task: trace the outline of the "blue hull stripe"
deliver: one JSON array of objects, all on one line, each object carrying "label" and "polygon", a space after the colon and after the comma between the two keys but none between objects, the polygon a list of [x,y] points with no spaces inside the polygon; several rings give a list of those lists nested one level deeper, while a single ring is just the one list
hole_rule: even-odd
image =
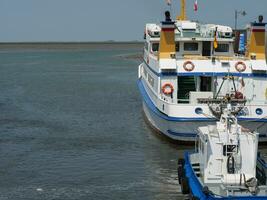
[{"label": "blue hull stripe", "polygon": [[[210,118],[189,118],[175,117],[171,117],[159,111],[150,98],[145,90],[145,89],[141,80],[140,78],[137,82],[140,92],[146,104],[152,112],[161,118],[167,120],[167,121],[184,122],[205,121],[213,122],[211,121],[217,121],[216,119]],[[238,118],[239,121],[244,121],[263,122],[267,122],[267,118],[263,119],[253,118]]]},{"label": "blue hull stripe", "polygon": [[186,137],[193,138],[197,136],[197,134],[195,133],[182,133],[178,132],[180,133],[171,130],[167,130],[167,132],[171,135],[181,137]]},{"label": "blue hull stripe", "polygon": [[[188,73],[188,72],[183,73],[171,72],[160,72],[162,73],[157,72],[149,66],[145,60],[144,59],[144,63],[150,70],[152,72],[157,76],[159,77],[170,76],[214,76],[223,77],[228,75],[228,72],[221,72],[217,73],[209,72],[192,72]],[[267,73],[263,74],[249,73],[229,73],[229,75],[240,77],[260,77],[267,78]]]},{"label": "blue hull stripe", "polygon": [[[198,135],[195,133],[186,133],[176,132],[171,130],[167,130],[167,132],[171,135],[181,137],[187,137],[192,138],[190,137],[195,137]],[[267,136],[266,134],[259,134],[259,137],[262,138],[266,138]]]},{"label": "blue hull stripe", "polygon": [[[171,135],[181,137],[187,137],[192,138],[190,137],[195,137],[198,135],[195,133],[186,133],[176,132],[171,130],[167,130],[167,132]],[[267,136],[266,134],[259,134],[259,137],[262,138],[266,138]]]}]

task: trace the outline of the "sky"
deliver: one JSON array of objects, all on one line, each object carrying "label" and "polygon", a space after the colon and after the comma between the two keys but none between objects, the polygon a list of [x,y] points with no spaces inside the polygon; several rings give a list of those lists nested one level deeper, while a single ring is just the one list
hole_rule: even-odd
[{"label": "sky", "polygon": [[[62,42],[105,41],[109,40],[120,41],[127,41],[142,40],[145,23],[159,23],[164,17],[164,11],[169,8],[166,4],[165,0],[0,0],[0,42],[52,42],[57,41]],[[213,23],[225,25],[234,26],[234,12],[236,8],[239,11],[245,10],[248,14],[244,17],[238,16],[238,28],[244,27],[248,22],[255,21],[260,13],[263,15],[267,22],[267,0],[198,0],[199,9],[197,13],[193,11],[193,5],[195,0],[187,0],[187,14],[189,19],[196,20],[205,23]],[[172,12],[173,18],[179,12],[180,6],[180,0],[172,0]]]}]

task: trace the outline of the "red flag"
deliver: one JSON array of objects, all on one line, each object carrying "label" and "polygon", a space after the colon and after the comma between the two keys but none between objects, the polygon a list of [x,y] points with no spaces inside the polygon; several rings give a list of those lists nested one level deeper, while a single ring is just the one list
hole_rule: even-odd
[{"label": "red flag", "polygon": [[195,0],[194,7],[194,11],[197,11],[198,9],[198,4],[197,0]]}]

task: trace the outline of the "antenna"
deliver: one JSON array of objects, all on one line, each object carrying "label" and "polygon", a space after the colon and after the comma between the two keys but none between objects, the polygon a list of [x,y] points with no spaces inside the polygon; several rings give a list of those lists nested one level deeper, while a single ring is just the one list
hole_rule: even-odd
[{"label": "antenna", "polygon": [[182,20],[180,21],[187,20],[186,13],[186,0],[181,0],[181,9],[180,16],[177,16],[177,20]]}]

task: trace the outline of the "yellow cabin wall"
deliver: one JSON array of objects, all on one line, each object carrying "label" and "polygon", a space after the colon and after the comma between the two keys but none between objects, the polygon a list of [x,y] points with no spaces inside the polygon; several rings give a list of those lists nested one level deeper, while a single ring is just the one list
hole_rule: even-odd
[{"label": "yellow cabin wall", "polygon": [[174,54],[175,54],[175,35],[174,30],[172,31],[163,31],[162,30],[160,39],[159,54],[159,59],[166,58],[171,58],[171,55]]},{"label": "yellow cabin wall", "polygon": [[254,54],[256,54],[256,59],[265,59],[265,32],[252,32],[250,38],[248,46],[248,55],[246,55],[250,57]]}]

